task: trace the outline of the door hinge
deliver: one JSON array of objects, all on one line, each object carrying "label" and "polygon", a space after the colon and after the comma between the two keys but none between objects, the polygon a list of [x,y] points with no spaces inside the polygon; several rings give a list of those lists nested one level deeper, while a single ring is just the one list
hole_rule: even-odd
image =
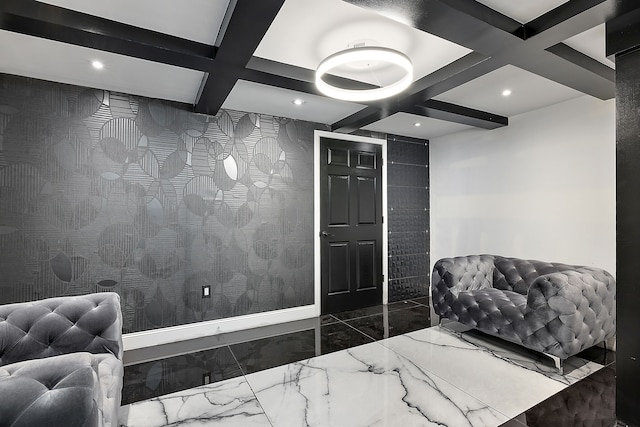
[{"label": "door hinge", "polygon": [[381,221],[382,224],[384,224],[384,216],[382,216]]}]

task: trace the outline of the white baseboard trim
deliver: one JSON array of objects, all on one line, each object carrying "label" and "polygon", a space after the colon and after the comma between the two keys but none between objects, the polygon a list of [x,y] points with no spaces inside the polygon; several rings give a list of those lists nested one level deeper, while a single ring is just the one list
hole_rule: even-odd
[{"label": "white baseboard trim", "polygon": [[304,306],[267,312],[201,322],[145,331],[123,334],[123,347],[125,351],[172,343],[214,335],[288,322],[306,319],[319,316],[319,305],[314,305]]}]

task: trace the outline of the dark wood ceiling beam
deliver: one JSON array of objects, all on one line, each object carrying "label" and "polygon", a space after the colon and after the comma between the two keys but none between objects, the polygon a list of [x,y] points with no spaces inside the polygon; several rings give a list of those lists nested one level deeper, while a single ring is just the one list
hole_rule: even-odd
[{"label": "dark wood ceiling beam", "polygon": [[315,77],[315,71],[308,69],[263,58],[254,56],[252,56],[245,67],[248,69],[272,75],[277,75],[291,79],[309,82],[313,82]]},{"label": "dark wood ceiling beam", "polygon": [[602,77],[610,81],[615,81],[615,70],[603,63],[589,56],[582,53],[563,43],[559,43],[546,49],[548,51],[561,58]]},{"label": "dark wood ceiling beam", "polygon": [[486,57],[475,52],[471,52],[463,57],[422,78],[417,81],[410,87],[411,95],[407,100],[407,104],[412,105],[418,104],[472,80],[506,65],[506,63],[494,57]]},{"label": "dark wood ceiling beam", "polygon": [[420,105],[415,105],[409,108],[403,109],[402,112],[419,115],[432,118],[491,130],[509,125],[508,124],[508,118],[503,116],[458,105],[441,101],[433,100],[429,100]]},{"label": "dark wood ceiling beam", "polygon": [[[614,60],[616,55],[623,55],[636,49],[640,44],[640,26],[636,23],[640,22],[640,4],[636,1],[628,1],[623,4],[626,5],[624,13],[618,14],[616,18],[607,22],[606,29],[606,55]],[[634,7],[627,10],[630,3],[634,3]]]},{"label": "dark wood ceiling beam", "polygon": [[233,71],[244,69],[252,57],[254,52],[270,26],[283,4],[285,0],[238,0],[221,42],[219,46],[213,68],[209,73],[196,104],[195,108],[196,112],[215,115],[218,111],[233,88],[240,74]]},{"label": "dark wood ceiling beam", "polygon": [[[243,79],[250,79],[250,76],[256,76],[260,75],[250,71],[254,71],[261,73],[265,76],[270,75],[283,77],[313,84],[313,89],[305,92],[324,96],[315,87],[315,71],[301,67],[253,56],[246,66],[248,72],[244,74]],[[329,74],[327,74],[322,79],[335,86],[347,89],[356,90],[363,90],[377,88],[377,86],[358,81]],[[286,86],[278,86],[286,88]]]},{"label": "dark wood ceiling beam", "polygon": [[453,42],[485,55],[491,55],[501,50],[517,44],[523,31],[522,25],[516,21],[478,2],[466,0],[395,0],[391,2],[387,0],[345,0],[346,2],[383,14],[391,14],[402,17],[404,21],[409,23],[415,28]]},{"label": "dark wood ceiling beam", "polygon": [[[451,68],[445,67],[415,82],[409,89],[409,96],[401,105],[395,100],[396,105],[385,109],[370,107],[331,125],[335,131],[349,132],[406,109],[410,110],[421,103],[488,73],[510,64],[602,99],[609,99],[615,96],[615,85],[612,73],[601,66],[585,59],[558,44],[570,37],[589,29],[616,13],[615,0],[572,0],[523,26],[523,33],[518,31],[516,22],[478,3],[465,0],[431,0],[424,2],[405,0],[390,2],[383,0],[344,0],[350,3],[379,12],[392,12],[401,15],[416,28],[475,50],[459,60],[462,66]],[[453,21],[463,22],[466,28],[458,28]]]},{"label": "dark wood ceiling beam", "polygon": [[[525,34],[527,39],[546,33],[544,37],[550,37],[556,41],[550,40],[548,46],[555,44],[581,32],[580,27],[588,29],[605,22],[612,17],[622,12],[618,6],[619,0],[570,0],[525,24]],[[567,29],[575,29],[559,36],[553,32],[560,28]]]},{"label": "dark wood ceiling beam", "polygon": [[382,107],[380,106],[369,106],[335,123],[331,125],[331,132],[348,133],[352,133],[363,127],[380,120],[393,115],[401,110],[401,105],[392,105],[388,104]]},{"label": "dark wood ceiling beam", "polygon": [[251,82],[294,91],[310,94],[319,95],[314,83],[304,80],[282,75],[269,73],[263,71],[247,68],[240,71],[238,75],[238,80],[243,80]]},{"label": "dark wood ceiling beam", "polygon": [[468,82],[501,66],[497,62],[478,53],[472,52],[413,83],[403,95],[380,101],[376,105],[371,104],[366,108],[333,124],[331,127],[334,132],[350,133],[360,128],[399,112],[413,107],[458,85]]},{"label": "dark wood ceiling beam", "polygon": [[615,97],[615,81],[606,76],[595,73],[581,65],[569,61],[562,57],[547,51],[541,51],[535,57],[519,59],[514,65],[520,67],[540,76],[559,83],[565,86],[600,99],[605,100],[611,99]]},{"label": "dark wood ceiling beam", "polygon": [[500,115],[437,100],[428,100],[418,105],[412,105],[404,103],[389,104],[377,107],[370,106],[333,125],[332,132],[350,133],[377,121],[398,113],[405,113],[447,121],[491,130],[508,125],[508,118]]},{"label": "dark wood ceiling beam", "polygon": [[133,57],[195,70],[206,71],[212,69],[217,48],[208,45],[94,16],[32,0],[1,0],[0,5],[0,29],[61,42]]}]

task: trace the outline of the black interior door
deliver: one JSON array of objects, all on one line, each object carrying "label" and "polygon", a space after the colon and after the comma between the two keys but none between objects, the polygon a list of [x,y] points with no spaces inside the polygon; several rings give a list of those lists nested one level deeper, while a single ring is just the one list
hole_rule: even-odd
[{"label": "black interior door", "polygon": [[382,204],[382,145],[339,140],[330,138],[320,138],[321,210],[320,214],[321,246],[321,310],[323,314],[353,309],[382,303],[382,223],[383,219]]}]

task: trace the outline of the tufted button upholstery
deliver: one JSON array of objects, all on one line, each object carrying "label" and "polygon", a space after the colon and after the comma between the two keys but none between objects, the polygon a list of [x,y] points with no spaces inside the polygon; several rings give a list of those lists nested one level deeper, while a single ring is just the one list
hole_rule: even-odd
[{"label": "tufted button upholstery", "polygon": [[[56,426],[98,426],[99,410],[101,398],[100,387],[93,387],[98,381],[97,365],[89,353],[77,353],[76,354],[57,356],[42,360],[22,362],[0,367],[0,403],[0,414],[2,414],[2,425],[17,426],[35,426],[39,425]],[[73,402],[73,405],[51,405],[51,401],[60,402]]]},{"label": "tufted button upholstery", "polygon": [[122,355],[121,330],[121,314],[118,294],[113,293],[85,295],[80,298],[61,297],[26,303],[9,304],[0,306],[0,366],[25,360],[46,357],[80,351],[86,351],[92,353],[110,353],[121,359]]},{"label": "tufted button upholstery", "polygon": [[534,350],[551,354],[564,359],[615,335],[615,281],[611,275],[602,269],[487,255],[471,255],[471,256],[442,259],[435,263],[432,279],[432,294],[434,309],[439,316],[449,318]]},{"label": "tufted button upholstery", "polygon": [[114,293],[101,293],[72,297],[64,297],[0,306],[0,397],[0,426],[117,426],[117,415],[120,404],[123,373],[122,356],[122,318],[119,295]]}]

